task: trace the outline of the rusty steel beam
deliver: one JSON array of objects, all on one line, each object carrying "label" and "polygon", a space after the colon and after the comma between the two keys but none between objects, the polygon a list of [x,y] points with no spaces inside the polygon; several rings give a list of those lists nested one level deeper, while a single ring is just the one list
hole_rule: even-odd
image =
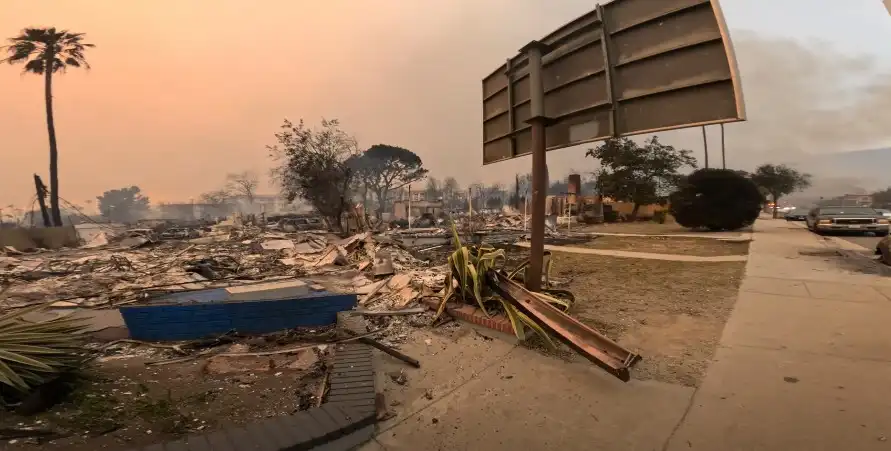
[{"label": "rusty steel beam", "polygon": [[539,298],[519,284],[511,280],[503,273],[491,271],[487,275],[492,281],[494,290],[550,333],[591,361],[619,379],[626,382],[630,380],[630,368],[641,360],[641,356],[630,351]]}]

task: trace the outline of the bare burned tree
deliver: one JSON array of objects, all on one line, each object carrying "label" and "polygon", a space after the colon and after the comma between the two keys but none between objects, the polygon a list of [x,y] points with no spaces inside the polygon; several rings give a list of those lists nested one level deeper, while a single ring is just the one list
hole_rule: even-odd
[{"label": "bare burned tree", "polygon": [[200,201],[205,204],[216,206],[220,206],[231,202],[232,198],[232,194],[228,190],[224,189],[220,189],[204,193],[199,196]]},{"label": "bare burned tree", "polygon": [[251,171],[243,171],[245,172],[228,174],[227,177],[226,190],[236,195],[244,197],[248,204],[253,204],[259,180],[256,174]]},{"label": "bare burned tree", "polygon": [[336,230],[342,230],[341,219],[344,213],[348,211],[351,201],[350,189],[352,185],[354,174],[348,163],[349,158],[358,153],[358,147],[355,139],[340,129],[337,119],[327,120],[323,119],[319,128],[315,129],[307,127],[303,120],[295,124],[287,120],[283,123],[281,132],[275,134],[277,145],[267,146],[270,153],[280,164],[273,172],[273,177],[281,188],[284,196],[290,201],[300,197],[310,203],[328,222],[330,226]]}]

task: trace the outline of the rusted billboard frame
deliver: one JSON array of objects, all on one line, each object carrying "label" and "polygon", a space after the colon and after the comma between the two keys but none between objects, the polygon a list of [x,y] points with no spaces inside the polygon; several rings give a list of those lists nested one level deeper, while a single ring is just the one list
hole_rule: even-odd
[{"label": "rusted billboard frame", "polygon": [[[654,16],[644,18],[635,23],[607,33],[603,33],[594,41],[599,41],[605,58],[614,58],[610,43],[611,35],[644,25],[649,22],[708,4],[714,13],[724,51],[727,58],[729,73],[728,81],[732,84],[735,98],[736,117],[725,119],[698,122],[639,130],[629,133],[604,135],[594,138],[576,141],[567,144],[548,147],[548,151],[605,140],[612,136],[630,136],[683,128],[688,128],[741,121],[746,119],[745,107],[737,63],[719,0],[692,0],[691,4]],[[559,47],[587,33],[584,28],[569,30],[581,23],[590,22],[586,25],[600,25],[600,31],[604,30],[603,13],[604,7],[623,0],[615,0],[604,5],[597,5],[596,9],[573,20],[536,42],[544,45],[543,59],[548,60],[549,55],[546,50]],[[514,123],[514,113],[529,100],[513,105],[514,84],[526,78],[529,74],[524,74],[514,79],[508,77],[508,82],[506,86],[487,95],[483,86],[483,103],[507,90],[510,97],[509,106],[505,112],[487,118],[484,113],[484,124],[503,115],[508,115],[509,131],[498,136],[484,139],[485,144],[521,135],[530,129],[530,125],[522,126]],[[611,103],[611,118],[610,124],[611,132],[615,131],[615,110],[619,103],[638,98],[680,90],[685,88],[673,88],[619,100],[614,90],[615,64],[611,61],[602,72],[606,72],[610,97],[607,102],[586,107],[571,114],[590,112]],[[496,75],[521,71],[528,66],[528,58],[523,48],[518,54],[483,79],[485,81]],[[483,165],[493,164],[508,159],[524,156],[529,153],[517,154],[515,139],[511,138],[510,143],[510,156],[489,162],[483,161]],[[679,50],[668,49],[636,59],[631,63]],[[713,38],[685,45],[684,47],[693,47],[717,40]],[[579,48],[569,49],[566,53],[570,55],[589,45],[584,45]],[[561,89],[566,85],[559,85],[547,91],[549,92]],[[599,75],[599,71],[582,78],[587,78]],[[578,80],[573,80],[565,84],[572,84]],[[630,62],[622,62],[623,67]],[[546,66],[552,61],[545,61]]]},{"label": "rusted billboard frame", "polygon": [[[737,63],[719,0],[693,0],[688,4],[640,18],[635,22],[627,23],[621,29],[607,29],[603,5],[598,4],[595,10],[577,18],[538,41],[534,41],[520,50],[520,55],[511,58],[483,80],[484,124],[506,113],[509,131],[494,138],[484,138],[484,145],[508,138],[510,156],[487,162],[485,151],[483,165],[508,159],[517,158],[517,136],[531,128],[532,182],[533,191],[531,251],[526,288],[538,292],[541,281],[541,260],[544,244],[544,199],[547,188],[546,173],[546,151],[604,140],[611,137],[653,133],[661,131],[745,120],[745,110]],[[722,43],[734,99],[735,117],[636,130],[617,134],[617,111],[620,101],[616,93],[615,78],[616,61],[610,40],[612,35],[690,9],[701,7],[708,3],[717,25],[719,37]],[[609,133],[588,139],[572,141],[571,129],[565,143],[547,148],[545,131],[550,119],[544,113],[544,88],[542,82],[542,59],[550,50],[593,31],[588,27],[599,26],[599,37],[604,68],[582,76],[581,80],[603,73],[606,84],[606,102],[595,103],[561,115],[561,119],[592,112],[609,104]],[[530,79],[529,99],[514,105],[514,85],[524,77],[513,78],[513,72],[529,65],[529,73],[523,76]],[[486,117],[485,103],[506,90],[507,111]],[[515,110],[526,103],[530,103],[530,117],[525,121],[529,126],[519,127],[515,123]],[[505,74],[506,86],[487,94],[486,81],[500,72]],[[638,58],[637,60],[675,51],[679,49],[713,42],[715,38],[707,38],[700,42],[690,42],[678,48],[661,50]],[[695,83],[690,85],[646,92],[630,98],[624,97],[622,101],[703,85]],[[586,46],[567,50],[567,55],[553,58],[554,62]],[[707,81],[703,83],[727,82],[727,78]],[[570,80],[554,89],[579,81]]]}]

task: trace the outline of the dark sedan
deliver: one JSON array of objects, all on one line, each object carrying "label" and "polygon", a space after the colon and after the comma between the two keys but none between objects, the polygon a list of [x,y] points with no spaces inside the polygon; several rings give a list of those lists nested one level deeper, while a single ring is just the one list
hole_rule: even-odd
[{"label": "dark sedan", "polygon": [[784,218],[788,221],[806,221],[808,214],[808,210],[799,208],[795,208],[785,213]]},{"label": "dark sedan", "polygon": [[872,208],[864,207],[819,207],[811,210],[806,219],[808,228],[812,231],[819,234],[838,232],[854,232],[861,233],[870,232],[880,236],[889,236],[889,220]]}]

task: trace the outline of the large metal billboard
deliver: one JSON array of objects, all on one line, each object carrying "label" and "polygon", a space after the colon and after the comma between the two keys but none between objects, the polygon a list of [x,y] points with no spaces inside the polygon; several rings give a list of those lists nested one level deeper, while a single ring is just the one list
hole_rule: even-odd
[{"label": "large metal billboard", "polygon": [[[544,113],[548,121],[545,136],[547,150],[552,150],[609,138],[696,126],[745,120],[744,104],[734,53],[718,0],[614,0],[567,24],[541,40],[547,49],[542,59],[542,82],[544,90]],[[487,164],[528,154],[531,150],[531,126],[525,122],[531,117],[529,66],[526,54],[521,54],[508,61],[483,80],[483,163]]]}]

